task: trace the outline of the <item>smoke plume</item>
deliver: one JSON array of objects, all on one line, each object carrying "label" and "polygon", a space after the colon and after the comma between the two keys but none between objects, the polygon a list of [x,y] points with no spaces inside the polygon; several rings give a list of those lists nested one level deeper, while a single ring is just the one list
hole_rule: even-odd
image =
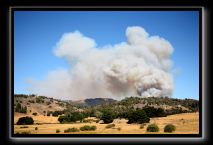
[{"label": "smoke plume", "polygon": [[50,72],[44,80],[32,80],[30,90],[33,93],[63,99],[70,99],[75,100],[89,98],[104,97],[104,98],[108,97],[118,99],[129,96],[153,97],[168,96],[168,97],[172,96],[173,88],[173,79],[171,73],[172,62],[170,57],[173,52],[173,46],[166,40],[158,36],[150,36],[142,27],[135,26],[126,28],[127,42],[122,42],[112,46],[106,46],[98,49],[95,40],[87,37],[78,31],[67,33],[64,34],[56,45],[53,51],[54,51],[55,56],[65,59],[70,65],[70,69],[61,69]]}]

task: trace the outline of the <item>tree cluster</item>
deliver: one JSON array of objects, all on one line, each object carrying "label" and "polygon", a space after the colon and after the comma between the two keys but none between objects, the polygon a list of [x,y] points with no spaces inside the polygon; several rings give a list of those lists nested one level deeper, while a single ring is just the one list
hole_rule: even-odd
[{"label": "tree cluster", "polygon": [[73,112],[68,114],[60,116],[59,116],[58,120],[60,123],[73,122],[79,121],[82,122],[84,118],[89,117],[87,116],[82,112]]},{"label": "tree cluster", "polygon": [[25,116],[27,117],[23,117],[19,118],[18,122],[15,124],[20,125],[30,125],[34,123],[34,121],[32,117]]},{"label": "tree cluster", "polygon": [[16,107],[15,108],[15,112],[24,113],[26,114],[27,112],[27,107],[26,106],[22,107],[20,103],[17,103]]}]

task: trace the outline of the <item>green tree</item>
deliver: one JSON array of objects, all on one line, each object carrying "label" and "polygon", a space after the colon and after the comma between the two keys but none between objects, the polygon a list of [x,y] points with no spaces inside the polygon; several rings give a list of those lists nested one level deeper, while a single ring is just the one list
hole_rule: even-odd
[{"label": "green tree", "polygon": [[27,113],[27,107],[25,106],[26,107],[21,107],[21,109],[20,113]]},{"label": "green tree", "polygon": [[149,126],[148,124],[147,131],[148,132],[158,132],[159,131],[159,127],[155,124],[150,124]]},{"label": "green tree", "polygon": [[146,107],[142,109],[146,112],[146,113],[148,117],[152,118],[153,117],[166,117],[167,116],[165,111],[163,110],[165,109],[159,108],[150,107]]},{"label": "green tree", "polygon": [[60,123],[71,122],[81,121],[81,123],[86,116],[85,117],[84,113],[78,112],[73,112],[65,115],[60,116],[58,119],[58,120]]},{"label": "green tree", "polygon": [[150,119],[146,114],[146,112],[142,109],[137,109],[139,110],[131,111],[128,115],[128,122],[126,123],[140,123],[140,124],[144,123],[148,123],[150,120]]},{"label": "green tree", "polygon": [[16,105],[15,112],[20,112],[21,110],[21,104],[19,103]]},{"label": "green tree", "polygon": [[16,112],[23,113],[27,113],[27,107],[26,106],[24,107],[23,108],[19,102],[16,106],[15,111]]},{"label": "green tree", "polygon": [[107,123],[112,123],[113,121],[116,117],[115,113],[111,110],[110,109],[106,109],[102,111],[102,115],[100,119],[104,121],[102,122],[109,124]]},{"label": "green tree", "polygon": [[32,117],[25,116],[27,117],[23,117],[19,118],[18,123],[17,121],[17,125],[30,125],[34,123],[34,121]]},{"label": "green tree", "polygon": [[172,124],[167,124],[164,128],[164,132],[172,132],[176,130],[176,127]]}]

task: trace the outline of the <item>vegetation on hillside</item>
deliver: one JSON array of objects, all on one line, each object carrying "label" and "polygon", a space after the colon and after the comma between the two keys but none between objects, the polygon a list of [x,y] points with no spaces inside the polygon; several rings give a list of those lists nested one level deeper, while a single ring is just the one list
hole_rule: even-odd
[{"label": "vegetation on hillside", "polygon": [[25,105],[24,107],[19,103],[17,103],[15,107],[15,112],[23,113],[27,113],[27,107]]},{"label": "vegetation on hillside", "polygon": [[[46,97],[45,96],[27,95],[19,94],[15,96],[14,111],[21,113],[27,113],[27,107],[22,105],[27,100],[28,105],[32,105],[28,103],[46,106],[49,109],[48,105],[54,106],[52,105],[55,104],[56,108],[65,108],[62,110],[56,110],[52,111],[48,110],[38,110],[43,114],[49,116],[51,115],[57,117],[60,123],[77,122],[83,122],[84,119],[88,117],[95,117],[100,120],[107,124],[112,123],[114,119],[119,118],[123,118],[128,119],[128,123],[140,123],[140,124],[149,122],[150,118],[157,117],[165,117],[168,115],[183,113],[190,112],[194,112],[199,111],[199,101],[191,99],[179,99],[163,97],[151,97],[147,98],[133,97],[126,98],[119,101],[115,101],[117,100],[103,98],[87,99],[80,103],[75,103],[72,101],[64,101]],[[53,110],[53,107],[49,108]]]}]

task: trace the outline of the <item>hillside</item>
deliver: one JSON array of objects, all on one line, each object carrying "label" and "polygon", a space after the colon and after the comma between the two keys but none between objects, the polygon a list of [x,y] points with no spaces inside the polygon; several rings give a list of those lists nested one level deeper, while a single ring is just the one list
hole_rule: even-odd
[{"label": "hillside", "polygon": [[157,108],[163,108],[165,110],[169,110],[173,108],[182,108],[180,109],[185,110],[190,112],[194,112],[199,110],[199,102],[198,100],[190,99],[179,99],[175,98],[161,97],[149,97],[145,98],[135,97],[129,97],[124,99],[117,103],[120,105],[126,106],[130,106],[136,108],[142,108],[146,106],[151,106]]},{"label": "hillside", "polygon": [[[17,112],[21,113],[25,112],[25,109],[20,109],[26,107],[26,112],[27,114],[31,114],[35,112],[38,114],[45,115],[47,115],[48,112],[61,111],[67,108],[66,106],[67,104],[68,103],[60,100],[57,100],[52,98],[48,98],[44,96],[26,95],[22,95],[22,94],[20,95],[15,95],[14,100],[14,111]],[[20,105],[22,106],[18,107],[20,103]]]},{"label": "hillside", "polygon": [[129,110],[140,108],[140,109],[149,107],[158,108],[165,110],[167,114],[174,114],[199,111],[199,101],[191,99],[183,99],[156,97],[143,98],[135,97],[130,97],[120,100],[120,101],[109,98],[93,98],[77,101],[66,101],[50,98],[43,96],[29,95],[17,94],[14,98],[14,112],[18,113],[32,115],[34,112],[38,115],[51,116],[51,115],[56,116],[75,111],[80,112],[85,112],[90,113],[90,115],[94,117],[102,112],[103,108],[108,109],[106,108],[113,110],[113,112],[121,113],[125,113]]},{"label": "hillside", "polygon": [[[147,133],[146,128],[153,123],[155,123],[160,127],[160,131],[156,133],[164,133],[163,128],[168,124],[173,124],[177,127],[176,134],[185,134],[190,133],[195,134],[199,133],[199,101],[191,99],[159,98],[153,97],[148,98],[130,97],[120,100],[116,100],[108,98],[91,98],[83,100],[74,101],[70,100],[63,101],[43,96],[29,95],[24,95],[20,94],[14,96],[14,133],[20,133],[29,132],[35,134],[56,133],[56,130],[60,130],[62,134],[66,129],[74,127],[78,129],[85,125],[94,125],[98,129],[94,131],[81,131],[76,133],[107,134],[121,134],[119,133],[128,134]],[[30,125],[22,124],[23,125],[18,124],[20,118],[25,118],[26,116],[31,117],[34,121],[34,123]],[[114,125],[114,127],[107,128],[107,125]],[[35,130],[38,126],[39,130]],[[142,129],[140,125],[144,126]]]}]

